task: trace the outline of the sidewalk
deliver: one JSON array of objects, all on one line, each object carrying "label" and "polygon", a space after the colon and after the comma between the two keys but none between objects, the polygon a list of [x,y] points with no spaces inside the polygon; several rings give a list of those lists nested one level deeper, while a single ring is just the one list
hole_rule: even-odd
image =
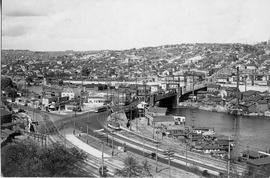
[{"label": "sidewalk", "polygon": [[[102,158],[102,151],[96,149],[85,143],[72,134],[66,134],[66,139],[72,143],[77,146],[84,151],[96,157],[101,158]],[[108,158],[111,157],[111,156],[105,153],[104,154],[103,153],[104,157],[104,158]]]}]

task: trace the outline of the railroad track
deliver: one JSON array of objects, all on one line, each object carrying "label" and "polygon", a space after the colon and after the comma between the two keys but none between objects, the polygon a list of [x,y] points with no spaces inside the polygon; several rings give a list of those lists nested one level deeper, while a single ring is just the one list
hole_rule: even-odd
[{"label": "railroad track", "polygon": [[[211,165],[211,164],[224,169],[227,169],[227,162],[223,160],[219,160],[214,158],[211,158],[207,156],[198,153],[190,152],[192,151],[187,151],[187,158],[192,159],[198,159],[198,158]],[[149,138],[145,137],[141,135],[140,134],[125,130],[120,131],[125,134],[130,134],[130,136],[134,136],[138,138],[139,139],[143,139],[144,141],[148,141],[149,144],[149,142],[155,146],[156,140]],[[242,172],[246,171],[246,166],[241,165],[239,164],[231,163],[231,166],[235,168],[237,171]],[[183,146],[183,150],[178,150],[178,153],[183,155],[184,157],[186,152],[184,147]]]},{"label": "railroad track", "polygon": [[[223,172],[224,174],[227,170],[227,164],[223,162],[223,163],[217,160],[207,159],[203,158],[198,159],[197,157],[189,156],[186,158],[186,156],[175,153],[175,158],[176,158],[183,162],[188,162],[189,164],[199,166],[203,168],[218,172]],[[119,141],[125,142],[126,143],[130,143],[138,146],[142,148],[143,147],[154,152],[156,151],[156,146],[148,144],[142,144],[141,141],[132,141],[127,137],[129,136],[123,136],[119,134],[113,134],[118,136]],[[237,171],[241,173],[245,171],[247,169],[240,167],[236,167]],[[158,149],[158,154],[159,152],[160,157],[163,157],[164,150],[160,149]],[[123,132],[122,130],[121,132]],[[189,153],[191,153],[190,151]]]},{"label": "railroad track", "polygon": [[[49,131],[48,137],[52,145],[53,144],[57,143],[61,144],[65,144],[66,147],[71,148],[75,147],[76,148],[80,150],[82,150],[80,148],[69,141],[62,135],[61,134],[58,129],[55,125],[53,121],[50,120],[49,115],[48,117],[45,113],[43,116],[44,122],[47,128],[47,131]],[[88,153],[85,154],[87,154],[87,158],[83,163],[83,168],[82,166],[78,166],[78,168],[85,170],[83,171],[91,172],[94,176],[99,177],[100,177],[99,173],[98,171],[101,164],[101,159],[94,156]],[[118,165],[115,165],[108,161],[104,160],[104,166],[107,166],[109,176],[114,176],[115,170],[117,169],[121,169],[124,168]]]}]

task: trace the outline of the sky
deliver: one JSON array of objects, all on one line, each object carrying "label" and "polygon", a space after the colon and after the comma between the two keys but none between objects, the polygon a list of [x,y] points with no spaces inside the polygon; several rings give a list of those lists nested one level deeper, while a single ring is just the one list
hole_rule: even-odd
[{"label": "sky", "polygon": [[40,51],[77,50],[125,49],[164,45],[169,44],[194,43],[247,43],[252,44],[258,42],[270,40],[270,13],[269,9],[270,5],[270,0],[2,0],[2,44],[4,49],[26,49]]}]

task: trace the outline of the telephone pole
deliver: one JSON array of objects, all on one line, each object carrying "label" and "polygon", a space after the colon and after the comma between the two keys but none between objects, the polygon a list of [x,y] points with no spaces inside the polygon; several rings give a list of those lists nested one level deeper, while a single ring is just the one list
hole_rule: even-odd
[{"label": "telephone pole", "polygon": [[156,174],[158,171],[158,149],[159,143],[157,139],[156,142],[156,147],[155,154],[156,168]]},{"label": "telephone pole", "polygon": [[102,140],[102,175],[104,175],[104,142]]},{"label": "telephone pole", "polygon": [[167,150],[163,153],[167,156],[168,156],[169,172],[169,178],[171,178],[171,158],[173,157],[174,153],[175,152],[171,150]]},{"label": "telephone pole", "polygon": [[228,139],[229,143],[228,152],[228,156],[227,169],[228,178],[230,177],[230,136],[228,137],[229,141]]}]

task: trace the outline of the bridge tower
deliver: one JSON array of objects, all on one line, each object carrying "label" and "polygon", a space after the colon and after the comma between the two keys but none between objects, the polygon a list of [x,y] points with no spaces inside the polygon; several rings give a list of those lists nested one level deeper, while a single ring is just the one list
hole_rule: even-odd
[{"label": "bridge tower", "polygon": [[179,100],[181,96],[182,90],[181,92],[180,83],[180,76],[171,75],[170,78],[172,77],[172,80],[170,80],[166,83],[170,86],[171,85],[172,87],[171,88],[175,89],[177,94],[173,104],[173,106],[177,106],[177,105],[179,102]]}]

